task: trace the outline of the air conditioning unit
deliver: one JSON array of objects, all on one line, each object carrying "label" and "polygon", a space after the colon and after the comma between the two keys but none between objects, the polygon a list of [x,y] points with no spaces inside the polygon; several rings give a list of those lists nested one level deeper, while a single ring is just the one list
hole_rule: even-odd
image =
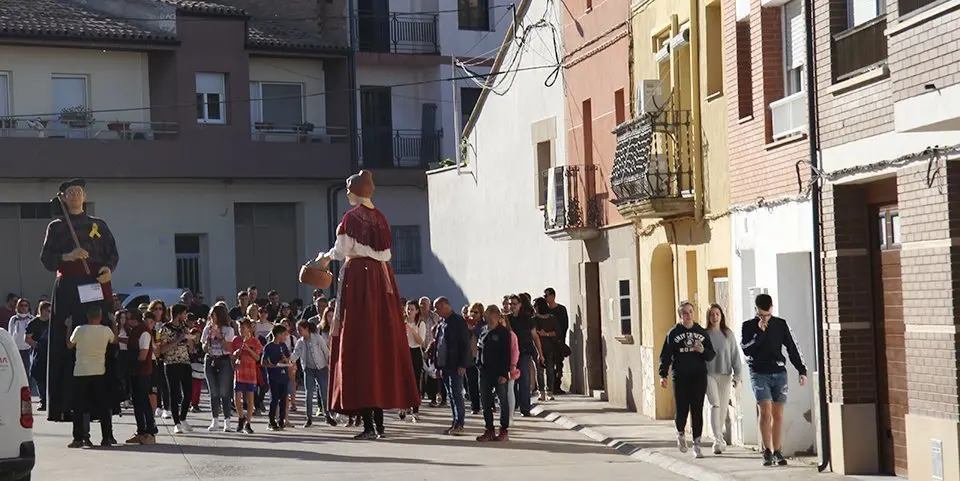
[{"label": "air conditioning unit", "polygon": [[638,85],[636,99],[637,103],[636,108],[636,112],[638,116],[646,114],[655,114],[663,111],[666,106],[667,98],[664,94],[662,80],[656,79],[642,79]]}]

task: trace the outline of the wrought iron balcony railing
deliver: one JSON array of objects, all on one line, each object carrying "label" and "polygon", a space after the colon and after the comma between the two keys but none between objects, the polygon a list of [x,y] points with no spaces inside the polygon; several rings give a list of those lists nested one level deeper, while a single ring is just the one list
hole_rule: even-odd
[{"label": "wrought iron balcony railing", "polygon": [[360,164],[367,168],[428,168],[430,163],[436,163],[440,161],[442,130],[427,132],[413,129],[405,130],[395,130],[366,128],[361,130],[358,135],[360,158]]},{"label": "wrought iron balcony railing", "polygon": [[423,54],[439,54],[440,50],[438,31],[438,15],[392,13],[388,15],[381,15],[361,14],[357,16],[359,50],[364,52]]},{"label": "wrought iron balcony railing", "polygon": [[615,130],[617,137],[616,153],[611,176],[611,184],[615,197],[614,204],[618,206],[657,199],[686,198],[691,196],[693,187],[692,128],[700,128],[692,125],[690,112],[685,110],[669,110],[656,114],[646,114],[618,126]]},{"label": "wrought iron balcony railing", "polygon": [[544,212],[544,228],[547,233],[563,230],[594,229],[603,226],[603,207],[598,196],[594,194],[597,168],[594,164],[590,166],[559,166],[543,171],[541,179],[541,189],[546,194]]},{"label": "wrought iron balcony railing", "polygon": [[842,81],[887,63],[888,47],[885,31],[887,24],[885,14],[835,35],[832,42],[834,73],[837,81]]},{"label": "wrought iron balcony railing", "polygon": [[348,129],[344,127],[316,126],[309,122],[291,125],[276,124],[272,122],[255,122],[252,127],[252,140],[256,141],[277,142],[320,143],[333,143],[348,142],[349,134]]}]

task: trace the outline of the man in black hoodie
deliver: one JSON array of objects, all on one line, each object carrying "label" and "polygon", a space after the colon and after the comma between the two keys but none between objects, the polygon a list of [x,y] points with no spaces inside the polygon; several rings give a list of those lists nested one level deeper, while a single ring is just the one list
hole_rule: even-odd
[{"label": "man in black hoodie", "polygon": [[800,387],[806,385],[807,371],[787,321],[772,315],[772,298],[767,294],[759,294],[755,300],[757,316],[743,323],[741,340],[742,348],[747,360],[754,392],[760,411],[760,426],[763,444],[763,466],[771,466],[775,464],[783,467],[787,462],[781,451],[782,418],[788,385],[788,379],[783,352],[785,346],[791,363],[798,370]]},{"label": "man in black hoodie", "polygon": [[436,337],[436,366],[440,369],[443,382],[446,389],[452,412],[453,421],[451,427],[444,431],[444,434],[459,436],[463,435],[465,422],[463,388],[463,378],[466,374],[466,367],[471,364],[472,350],[470,345],[471,339],[471,333],[464,319],[453,311],[447,298],[439,297],[433,302],[436,313],[443,319],[438,326]]},{"label": "man in black hoodie", "polygon": [[682,301],[678,309],[678,314],[682,320],[667,334],[661,353],[659,371],[661,387],[667,388],[667,376],[672,364],[676,414],[675,419],[678,447],[681,452],[687,452],[685,431],[688,413],[691,417],[694,457],[702,458],[701,438],[703,423],[703,406],[707,388],[707,372],[706,363],[716,356],[709,335],[705,329],[694,321],[694,306],[688,301]]}]

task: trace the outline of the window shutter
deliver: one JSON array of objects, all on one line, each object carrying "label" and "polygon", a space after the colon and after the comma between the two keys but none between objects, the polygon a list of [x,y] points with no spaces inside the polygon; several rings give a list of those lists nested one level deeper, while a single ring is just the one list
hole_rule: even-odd
[{"label": "window shutter", "polygon": [[261,112],[261,103],[259,99],[261,98],[260,89],[260,84],[257,82],[250,82],[249,95],[250,95],[251,123],[251,127],[254,123],[262,121]]},{"label": "window shutter", "polygon": [[878,6],[878,0],[848,0],[852,11],[851,20],[851,27],[862,24],[878,16],[880,12]]},{"label": "window shutter", "polygon": [[800,0],[794,0],[784,5],[783,9],[784,23],[784,40],[786,67],[791,69],[803,66],[805,61],[805,23],[802,8],[802,4]]}]

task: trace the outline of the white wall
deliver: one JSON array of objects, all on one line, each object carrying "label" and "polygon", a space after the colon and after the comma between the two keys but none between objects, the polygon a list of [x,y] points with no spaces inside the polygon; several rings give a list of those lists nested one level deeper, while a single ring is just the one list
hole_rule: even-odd
[{"label": "white wall", "polygon": [[[407,69],[392,67],[384,67],[365,65],[359,65],[357,75],[357,87],[366,86],[391,86],[393,129],[410,129],[417,130],[421,129],[422,105],[426,103],[438,103],[438,109],[445,109],[442,105],[441,88],[448,83],[436,81],[440,78],[437,66],[419,69]],[[360,106],[358,101],[357,111],[358,125],[362,125]],[[400,85],[419,82],[425,82],[418,85]]]},{"label": "white wall", "polygon": [[[170,183],[125,181],[119,182],[89,181],[87,185],[89,199],[94,205],[94,214],[107,222],[117,241],[120,259],[113,281],[114,286],[127,287],[138,282],[151,287],[176,287],[176,267],[173,238],[175,234],[207,234],[209,256],[205,264],[208,269],[206,298],[211,301],[220,295],[231,301],[236,295],[236,264],[233,204],[237,202],[286,202],[298,204],[298,257],[311,258],[319,251],[329,249],[326,195],[327,185],[320,184],[267,182],[226,184],[221,182]],[[48,202],[56,190],[57,183],[24,181],[16,182],[3,181],[0,185],[0,202]],[[310,289],[301,289],[300,293],[283,293],[285,297],[308,298]]]},{"label": "white wall", "polygon": [[[549,239],[543,231],[543,213],[535,205],[535,152],[531,129],[532,124],[551,117],[556,117],[555,157],[561,164],[565,161],[564,102],[562,79],[551,87],[544,87],[545,71],[519,72],[512,87],[505,96],[489,95],[475,127],[469,134],[470,157],[468,166],[459,175],[455,168],[428,173],[431,241],[432,250],[464,297],[459,299],[450,294],[451,299],[460,302],[468,299],[497,304],[503,294],[519,291],[537,292],[548,284],[554,286],[562,299],[570,297],[568,253],[569,243]],[[553,47],[535,36],[529,40],[519,67],[543,64],[539,53],[553,52]],[[529,10],[539,16],[546,8],[545,0],[534,0]]]},{"label": "white wall", "polygon": [[[734,214],[732,220],[733,242],[733,258],[730,283],[732,312],[729,323],[739,339],[743,320],[755,316],[753,300],[747,291],[751,286],[765,288],[774,299],[774,314],[783,317],[789,322],[808,371],[809,383],[804,387],[799,386],[797,373],[788,360],[789,387],[787,404],[785,408],[783,448],[785,454],[806,451],[815,445],[815,414],[816,404],[813,393],[814,372],[816,368],[815,347],[815,334],[812,304],[812,281],[809,256],[812,251],[812,224],[810,202],[788,204],[772,209],[762,209]],[[759,444],[758,428],[754,394],[749,380],[745,380],[740,389],[743,443],[752,445]],[[744,373],[749,372],[744,364]]]},{"label": "white wall", "polygon": [[[475,56],[480,55],[490,58],[495,57],[496,53],[513,18],[513,11],[508,6],[514,3],[521,3],[505,0],[488,0],[491,30],[459,30],[459,17],[456,11],[446,12],[446,10],[456,10],[457,2],[441,2],[443,12],[439,18],[439,34],[442,54],[457,56]],[[547,5],[542,2],[534,2],[541,7],[531,6],[528,12],[535,12],[536,17],[530,17],[534,13],[527,14],[530,22],[536,21],[545,9]]]},{"label": "white wall", "polygon": [[312,123],[318,126],[326,126],[325,95],[315,95],[325,91],[325,84],[323,64],[321,60],[259,57],[251,57],[249,64],[249,74],[251,82],[261,82],[294,83],[301,84],[303,93],[307,97],[303,98],[304,121]]},{"label": "white wall", "polygon": [[93,114],[97,121],[123,120],[133,122],[145,122],[150,120],[149,109],[135,110],[139,106],[150,107],[147,58],[145,53],[101,50],[2,46],[0,50],[0,73],[8,74],[9,80],[10,115],[56,117],[60,112],[54,112],[52,79],[53,75],[83,76],[87,78],[87,107],[93,110],[124,110],[115,112]]}]

